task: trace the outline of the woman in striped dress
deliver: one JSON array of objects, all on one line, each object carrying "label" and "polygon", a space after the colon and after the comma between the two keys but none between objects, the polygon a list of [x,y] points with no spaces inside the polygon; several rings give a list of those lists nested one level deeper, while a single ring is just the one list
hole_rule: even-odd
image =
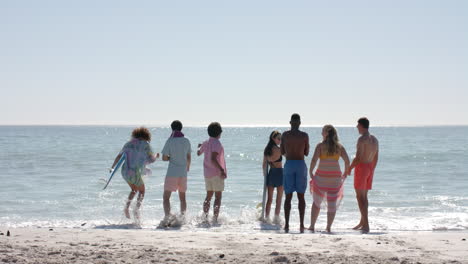
[{"label": "woman in striped dress", "polygon": [[[310,186],[310,190],[313,197],[313,201],[311,217],[311,224],[308,230],[315,231],[315,224],[317,220],[323,200],[325,200],[327,207],[327,226],[326,231],[331,233],[331,227],[336,214],[336,211],[343,197],[343,185],[346,174],[350,165],[349,158],[345,149],[339,142],[336,129],[331,125],[325,125],[322,130],[323,141],[316,146],[313,158],[311,162],[309,173],[311,177]],[[340,156],[343,160],[345,165],[344,173],[342,173],[339,162]],[[317,169],[314,174],[314,168],[319,160],[319,164]]]}]

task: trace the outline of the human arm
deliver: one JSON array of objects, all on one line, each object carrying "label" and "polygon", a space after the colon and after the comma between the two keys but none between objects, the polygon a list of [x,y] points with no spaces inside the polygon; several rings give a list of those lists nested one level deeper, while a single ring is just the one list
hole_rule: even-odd
[{"label": "human arm", "polygon": [[320,156],[321,149],[321,145],[320,143],[316,146],[313,157],[311,161],[309,172],[310,177],[312,178],[314,174],[313,172],[315,168],[317,162]]},{"label": "human arm", "polygon": [[285,147],[285,139],[286,141],[284,134],[282,134],[281,137],[280,151],[281,155],[285,155],[286,154]]},{"label": "human arm", "polygon": [[110,169],[110,171],[112,171],[118,162],[121,158],[123,154],[121,151],[116,157]]},{"label": "human arm", "polygon": [[170,143],[169,143],[171,139],[168,139],[165,144],[161,152],[162,156],[162,160],[165,161],[169,161],[170,159]]},{"label": "human arm", "polygon": [[360,163],[361,163],[362,155],[364,150],[363,147],[363,140],[360,138],[357,143],[357,147],[356,155],[351,164],[348,170],[348,173],[346,174],[350,175],[352,170]]},{"label": "human arm", "polygon": [[378,140],[377,142],[377,149],[374,157],[373,164],[373,169],[375,169],[377,165],[379,157],[379,149]]},{"label": "human arm", "polygon": [[191,161],[191,153],[188,153],[187,156],[187,171],[190,171]]},{"label": "human arm", "polygon": [[304,155],[307,156],[309,155],[310,147],[309,143],[309,139],[308,134],[305,134],[305,144]]},{"label": "human arm", "polygon": [[212,152],[211,155],[211,160],[215,165],[221,172],[221,176],[224,178],[226,178],[226,173],[224,169],[219,162],[217,158],[219,154],[218,152]]},{"label": "human arm", "polygon": [[159,157],[159,153],[157,153],[155,154],[152,148],[149,143],[147,143],[146,148],[146,152],[148,156],[147,157],[147,163],[152,163],[156,161]]},{"label": "human arm", "polygon": [[267,170],[266,172],[267,168],[267,162],[268,164],[267,157],[267,156],[264,156],[263,159],[262,166],[263,172],[263,176],[267,176]]},{"label": "human arm", "polygon": [[155,153],[151,153],[149,156],[149,159],[151,163],[157,160],[160,156],[160,155],[159,153],[153,154]]},{"label": "human arm", "polygon": [[350,175],[350,171],[349,169],[350,165],[350,162],[349,157],[344,147],[342,145],[341,148],[341,155],[340,155],[343,160],[345,165],[345,169],[343,175],[341,176],[345,177]]},{"label": "human arm", "polygon": [[204,150],[203,144],[198,144],[197,156],[201,156],[199,155],[203,154]]}]

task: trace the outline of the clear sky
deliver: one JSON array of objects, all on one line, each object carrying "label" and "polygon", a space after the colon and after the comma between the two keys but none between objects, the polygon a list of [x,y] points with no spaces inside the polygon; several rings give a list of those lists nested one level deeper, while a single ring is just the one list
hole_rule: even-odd
[{"label": "clear sky", "polygon": [[216,120],[226,125],[287,125],[291,113],[300,112],[304,124],[319,125],[330,123],[337,125],[353,125],[359,116],[368,116],[375,125],[419,125],[468,124],[468,1],[374,1],[192,1],[0,1],[0,124],[124,124],[165,125],[177,118],[187,125],[204,125]]}]

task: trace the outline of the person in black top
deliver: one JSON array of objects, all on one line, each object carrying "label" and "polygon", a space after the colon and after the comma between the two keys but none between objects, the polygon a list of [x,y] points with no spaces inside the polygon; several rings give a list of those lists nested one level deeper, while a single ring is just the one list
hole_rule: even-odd
[{"label": "person in black top", "polygon": [[[277,194],[276,200],[275,215],[273,219],[273,224],[280,224],[280,216],[282,200],[283,190],[283,177],[282,158],[281,151],[279,146],[281,142],[281,133],[277,131],[273,131],[270,135],[268,144],[265,148],[264,153],[263,165],[264,177],[267,177],[267,183],[268,197],[265,210],[265,221],[269,222],[270,221],[269,217],[273,198],[274,189],[276,188]],[[267,163],[270,168],[268,172],[266,171]]]}]

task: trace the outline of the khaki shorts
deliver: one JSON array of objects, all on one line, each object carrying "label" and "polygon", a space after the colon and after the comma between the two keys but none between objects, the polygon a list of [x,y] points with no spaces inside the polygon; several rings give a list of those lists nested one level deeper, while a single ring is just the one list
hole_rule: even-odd
[{"label": "khaki shorts", "polygon": [[210,178],[205,178],[205,183],[206,191],[209,191],[220,192],[224,191],[224,179],[220,177],[212,177]]}]

